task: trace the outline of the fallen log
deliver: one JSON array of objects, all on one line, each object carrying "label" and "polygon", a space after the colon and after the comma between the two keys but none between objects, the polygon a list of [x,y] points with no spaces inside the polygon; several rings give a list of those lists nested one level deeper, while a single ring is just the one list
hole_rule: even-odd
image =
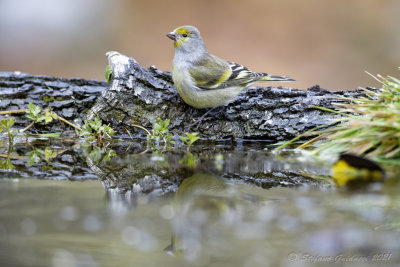
[{"label": "fallen log", "polygon": [[[333,102],[343,102],[340,97],[356,97],[362,94],[360,90],[331,92],[315,86],[305,90],[277,87],[258,87],[245,90],[232,102],[227,105],[213,109],[199,125],[193,125],[207,110],[194,108],[183,102],[176,90],[169,72],[161,71],[152,66],[146,70],[133,59],[116,52],[107,52],[107,59],[112,68],[112,75],[110,83],[80,79],[70,79],[47,76],[37,76],[16,72],[0,72],[0,111],[27,109],[28,103],[50,108],[60,116],[80,124],[86,118],[90,120],[97,116],[116,130],[118,134],[125,135],[127,129],[136,137],[145,137],[147,133],[133,125],[138,125],[151,129],[157,118],[171,120],[169,129],[173,134],[182,135],[188,132],[198,132],[201,138],[209,140],[263,140],[274,141],[287,140],[308,130],[328,123],[338,116],[314,108],[313,106],[333,108]],[[36,124],[34,130],[39,132],[64,130],[70,126],[53,123],[48,125]],[[24,127],[30,123],[21,113],[15,113],[17,120],[16,127]]]}]

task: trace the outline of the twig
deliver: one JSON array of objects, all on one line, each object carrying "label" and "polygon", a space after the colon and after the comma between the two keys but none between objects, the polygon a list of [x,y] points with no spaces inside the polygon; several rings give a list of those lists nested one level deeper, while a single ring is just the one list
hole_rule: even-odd
[{"label": "twig", "polygon": [[0,115],[7,114],[19,113],[23,113],[27,111],[27,109],[22,109],[24,110],[16,110],[4,111],[0,111]]},{"label": "twig", "polygon": [[55,114],[57,117],[57,119],[71,126],[80,131],[82,131],[82,128],[79,126],[72,123],[61,117],[55,113],[52,114]]},{"label": "twig", "polygon": [[130,137],[133,142],[133,138],[131,134],[128,129],[125,128],[126,131]]},{"label": "twig", "polygon": [[28,130],[34,125],[35,121],[32,121],[28,126],[23,129],[22,128],[19,132],[21,133]]},{"label": "twig", "polygon": [[[57,116],[57,119],[71,126],[80,131],[82,130],[80,126],[74,124],[68,121],[55,113],[52,113]],[[7,114],[19,113],[23,113],[29,110],[27,109],[22,109],[24,110],[20,110],[2,111],[1,110],[0,115]],[[33,126],[35,122],[34,121],[25,128],[19,131],[21,132],[21,133],[29,129]]]},{"label": "twig", "polygon": [[147,132],[148,135],[151,135],[151,133],[145,128],[139,125],[132,124],[131,126],[139,128]]},{"label": "twig", "polygon": [[26,157],[22,156],[11,155],[5,154],[0,154],[0,157],[8,158],[13,159],[23,159]]}]

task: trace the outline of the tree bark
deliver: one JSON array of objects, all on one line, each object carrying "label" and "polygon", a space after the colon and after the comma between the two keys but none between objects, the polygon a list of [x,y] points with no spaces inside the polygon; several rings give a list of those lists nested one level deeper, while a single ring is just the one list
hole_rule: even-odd
[{"label": "tree bark", "polygon": [[[0,72],[0,111],[20,110],[27,109],[30,102],[43,108],[49,107],[60,116],[71,121],[76,120],[81,123],[85,113],[92,107],[100,93],[105,90],[107,83],[99,81],[80,79],[70,79],[47,76],[38,76],[17,72]],[[36,124],[34,129],[40,132],[47,131],[58,131],[62,128],[67,127],[59,123],[52,123],[47,125],[41,124]],[[25,118],[24,113],[17,113],[11,115],[17,118],[16,127],[23,127],[31,123]]]}]

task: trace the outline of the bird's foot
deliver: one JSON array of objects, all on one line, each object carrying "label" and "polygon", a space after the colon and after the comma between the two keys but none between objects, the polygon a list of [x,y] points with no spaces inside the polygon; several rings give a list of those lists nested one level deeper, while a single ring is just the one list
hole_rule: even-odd
[{"label": "bird's foot", "polygon": [[218,107],[215,107],[210,109],[206,112],[198,119],[193,123],[188,126],[188,128],[193,128],[193,126],[195,130],[199,130],[198,129],[201,124],[201,123],[211,111],[215,110]]}]

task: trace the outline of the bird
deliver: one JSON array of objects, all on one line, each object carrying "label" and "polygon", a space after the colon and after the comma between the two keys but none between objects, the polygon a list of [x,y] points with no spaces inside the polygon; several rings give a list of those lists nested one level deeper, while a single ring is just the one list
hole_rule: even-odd
[{"label": "bird", "polygon": [[179,94],[185,103],[195,108],[213,108],[225,105],[232,101],[241,91],[256,83],[268,81],[296,81],[288,77],[271,75],[267,73],[254,72],[242,65],[221,59],[209,52],[206,48],[203,40],[198,29],[193,26],[188,25],[179,27],[168,33],[166,36],[174,41],[175,52],[172,67],[172,78]]}]

